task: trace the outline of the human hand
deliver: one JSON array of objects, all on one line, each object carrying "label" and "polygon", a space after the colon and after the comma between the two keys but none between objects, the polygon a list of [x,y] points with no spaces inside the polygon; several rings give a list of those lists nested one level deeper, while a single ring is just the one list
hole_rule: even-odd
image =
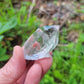
[{"label": "human hand", "polygon": [[26,61],[24,58],[23,48],[18,46],[14,47],[13,55],[12,57],[4,67],[0,69],[0,84],[39,84],[39,82],[40,82],[42,78],[49,69],[52,64],[52,57],[42,59],[35,61]]}]

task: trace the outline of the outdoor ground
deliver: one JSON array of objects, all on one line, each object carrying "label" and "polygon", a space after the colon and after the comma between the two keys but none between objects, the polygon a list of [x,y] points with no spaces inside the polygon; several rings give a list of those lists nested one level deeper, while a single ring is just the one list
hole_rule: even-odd
[{"label": "outdoor ground", "polygon": [[51,68],[48,72],[43,79],[40,84],[84,84],[84,75],[83,77],[84,71],[84,0],[22,0],[24,1],[18,0],[0,0],[0,67],[2,67],[8,60],[12,55],[13,48],[16,44],[17,45],[23,46],[27,38],[39,27],[53,25],[58,25],[60,26],[59,35],[59,42],[58,46],[54,49],[53,54],[53,63]]}]

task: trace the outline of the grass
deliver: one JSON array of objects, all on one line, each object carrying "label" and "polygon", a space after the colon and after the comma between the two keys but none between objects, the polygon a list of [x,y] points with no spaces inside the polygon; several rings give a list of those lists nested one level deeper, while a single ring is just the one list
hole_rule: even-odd
[{"label": "grass", "polygon": [[[59,47],[59,46],[57,47],[53,54],[54,54],[52,67],[51,68],[48,73],[47,73],[43,79],[40,84],[83,84],[84,82],[84,75],[83,77],[84,69],[84,37],[83,30],[84,26],[81,24],[83,23],[79,24],[82,25],[80,30],[80,26],[79,29],[77,28],[78,29],[80,33],[79,32],[79,37],[77,43],[70,42],[66,42],[65,37],[66,39],[67,31],[61,32],[63,33],[62,35],[64,36],[60,36],[60,39],[63,39],[59,41],[64,44],[67,43],[67,46],[64,45]],[[70,27],[71,30],[71,26],[73,31],[75,28],[74,26],[77,26],[77,24],[74,24],[72,28],[72,24]]]},{"label": "grass", "polygon": [[[51,68],[48,72],[43,79],[40,84],[84,84],[84,75],[83,77],[84,71],[84,23],[80,22],[81,23],[77,23],[69,24],[69,28],[66,30],[66,28],[63,28],[62,33],[60,33],[59,38],[59,44],[62,44],[62,46],[57,46],[53,53],[53,63]],[[33,15],[29,18],[27,18],[27,16],[28,12],[27,7],[32,4],[30,2],[22,3],[21,2],[21,6],[20,10],[14,9],[11,3],[11,0],[5,0],[5,2],[0,2],[0,45],[0,62],[7,61],[11,56],[13,54],[9,54],[8,52],[12,52],[13,46],[16,46],[14,45],[18,44],[18,39],[22,42],[18,45],[23,45],[24,42],[31,34],[33,32],[38,28],[40,23],[35,15]],[[79,36],[76,43],[68,41],[67,38],[69,32],[74,30],[79,32]],[[2,66],[1,63],[0,64],[0,66]],[[76,11],[80,12],[79,10]],[[57,18],[53,19],[56,20],[56,19]],[[67,46],[65,45],[66,43],[67,45]]]},{"label": "grass", "polygon": [[13,8],[11,0],[7,0],[3,2],[0,2],[0,43],[3,45],[0,45],[0,52],[2,52],[2,54],[0,56],[0,61],[3,61],[8,60],[9,56],[7,57],[6,53],[10,52],[12,51],[14,46],[19,44],[17,43],[18,39],[23,42],[19,43],[20,44],[24,45],[23,44],[28,37],[30,36],[32,32],[34,32],[40,23],[38,19],[37,21],[37,17],[34,15],[33,15],[28,18],[27,17],[28,14],[27,7],[32,3],[28,2],[23,2],[21,3],[21,7],[18,11],[18,9],[15,9]]}]

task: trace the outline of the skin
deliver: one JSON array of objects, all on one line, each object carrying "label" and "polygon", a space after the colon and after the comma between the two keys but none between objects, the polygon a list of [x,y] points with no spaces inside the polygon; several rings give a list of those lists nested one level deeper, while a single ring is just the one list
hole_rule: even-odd
[{"label": "skin", "polygon": [[[39,84],[39,83],[44,75],[45,75],[47,71],[48,71],[52,64],[52,57],[46,58],[41,59],[36,61],[26,61],[24,58],[23,48],[19,46],[15,46],[13,51],[13,55],[6,65],[2,68],[0,70],[0,84]],[[50,54],[52,54],[51,52]]]}]

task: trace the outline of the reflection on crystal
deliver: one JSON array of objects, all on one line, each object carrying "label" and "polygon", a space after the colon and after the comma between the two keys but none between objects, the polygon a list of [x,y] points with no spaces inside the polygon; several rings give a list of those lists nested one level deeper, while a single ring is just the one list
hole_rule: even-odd
[{"label": "reflection on crystal", "polygon": [[59,26],[57,25],[54,25],[50,26],[45,26],[37,29],[29,38],[25,43],[24,46],[24,55],[26,60],[36,60],[47,57],[50,57],[49,51],[51,51],[55,48],[58,43],[58,36]]}]

